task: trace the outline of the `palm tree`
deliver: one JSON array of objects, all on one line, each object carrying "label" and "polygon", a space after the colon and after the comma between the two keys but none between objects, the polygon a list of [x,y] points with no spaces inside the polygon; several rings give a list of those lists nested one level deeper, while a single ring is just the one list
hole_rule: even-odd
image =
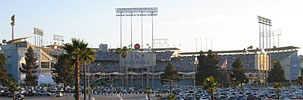
[{"label": "palm tree", "polygon": [[[119,55],[119,61],[121,61],[122,48],[121,50],[121,48],[117,48],[116,53],[117,54]],[[121,71],[122,67],[121,69],[121,65],[120,63],[119,69],[121,82],[121,87],[123,87],[123,81],[121,72],[123,71]]]},{"label": "palm tree", "polygon": [[147,91],[148,97],[147,95],[148,99],[149,100],[150,100],[150,95],[152,92],[152,88],[148,87],[147,86]]},{"label": "palm tree", "polygon": [[95,60],[94,55],[95,55],[95,51],[94,53],[90,48],[86,48],[86,49],[82,55],[81,61],[84,65],[83,69],[84,73],[84,100],[86,100],[87,94],[87,88],[86,90],[87,86],[86,73],[86,64],[91,62]]},{"label": "palm tree", "polygon": [[[121,48],[117,48],[117,50],[116,50],[116,54],[118,54],[120,57],[119,58],[121,57],[125,59],[127,57],[127,51],[128,51],[128,48],[125,46],[122,49]],[[121,83],[121,86],[123,86],[123,80],[121,76],[122,83]],[[120,64],[120,74],[122,72],[121,69],[122,69]],[[127,86],[128,86],[128,81],[127,81]],[[128,73],[126,77],[128,77]],[[126,71],[126,73],[129,71]],[[121,60],[121,59],[120,59]],[[126,69],[127,70],[127,69]],[[127,79],[127,78],[126,78]]]},{"label": "palm tree", "polygon": [[80,100],[80,61],[83,61],[83,57],[88,53],[87,50],[88,43],[87,43],[82,40],[77,39],[73,38],[72,41],[72,43],[68,43],[64,44],[63,49],[65,50],[64,55],[65,56],[70,59],[71,63],[71,64],[74,68],[75,88],[75,100]]},{"label": "palm tree", "polygon": [[280,90],[284,85],[283,84],[279,82],[275,82],[274,84],[274,88],[277,90],[278,94],[278,99],[280,99]]},{"label": "palm tree", "polygon": [[208,92],[212,94],[211,96],[212,100],[215,100],[214,96],[215,88],[220,87],[220,86],[219,82],[218,84],[216,80],[213,76],[209,76],[211,77],[207,77],[204,81],[203,84],[204,85],[204,89],[208,90]]}]

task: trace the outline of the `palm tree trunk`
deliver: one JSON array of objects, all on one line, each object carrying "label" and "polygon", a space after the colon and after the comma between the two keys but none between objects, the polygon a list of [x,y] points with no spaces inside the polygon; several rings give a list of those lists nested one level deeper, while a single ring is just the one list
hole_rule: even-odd
[{"label": "palm tree trunk", "polygon": [[80,72],[79,67],[80,69],[80,64],[78,56],[76,56],[76,60],[75,73],[75,79],[76,77],[75,82],[75,100],[80,100]]},{"label": "palm tree trunk", "polygon": [[13,95],[13,100],[16,100],[15,91],[13,91],[12,97]]},{"label": "palm tree trunk", "polygon": [[150,94],[148,94],[148,100],[150,100]]},{"label": "palm tree trunk", "polygon": [[170,80],[170,92],[171,94],[172,86],[172,82]]},{"label": "palm tree trunk", "polygon": [[215,91],[211,90],[211,96],[212,100],[215,100],[214,96],[214,92]]},{"label": "palm tree trunk", "polygon": [[86,86],[87,82],[86,77],[86,64],[84,64],[84,100],[86,100],[86,94],[87,96],[86,91],[87,93],[86,89],[87,91],[86,87],[87,88]]}]

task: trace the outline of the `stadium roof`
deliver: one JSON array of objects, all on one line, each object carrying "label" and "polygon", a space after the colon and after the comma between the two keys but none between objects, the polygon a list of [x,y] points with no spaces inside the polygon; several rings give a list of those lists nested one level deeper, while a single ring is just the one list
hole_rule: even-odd
[{"label": "stadium roof", "polygon": [[154,48],[153,50],[157,51],[170,50],[181,50],[178,48]]},{"label": "stadium roof", "polygon": [[[262,51],[259,49],[247,49],[249,50],[244,49],[242,50],[233,50],[217,51],[212,51],[213,53],[222,54],[234,54],[246,52],[253,52]],[[268,48],[264,50],[267,51],[272,51],[270,52],[277,51],[291,50],[295,50],[299,49],[299,47],[291,46],[285,46],[287,47],[272,48]],[[200,54],[200,52],[182,52],[179,54],[184,55],[191,55]],[[208,53],[208,51],[203,52],[206,53]]]},{"label": "stadium roof", "polygon": [[[154,51],[165,51],[170,50],[168,51],[173,50],[181,50],[178,48],[173,47],[171,48],[153,48]],[[108,49],[111,50],[116,50],[118,48],[110,48],[112,49]],[[142,48],[144,49],[139,49],[141,50],[145,50],[150,48]],[[98,49],[97,47],[96,50]]]},{"label": "stadium roof", "polygon": [[63,47],[63,45],[53,44],[45,46],[48,47],[54,47],[55,46],[59,47]]},{"label": "stadium roof", "polygon": [[22,38],[18,38],[13,40],[7,41],[8,44],[12,43],[16,43],[24,41],[29,38],[31,37],[24,37]]}]

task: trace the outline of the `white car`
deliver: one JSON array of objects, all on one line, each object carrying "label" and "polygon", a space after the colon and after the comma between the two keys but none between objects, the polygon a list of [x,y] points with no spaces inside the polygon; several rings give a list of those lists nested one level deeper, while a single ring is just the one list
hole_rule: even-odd
[{"label": "white car", "polygon": [[63,93],[59,92],[57,92],[56,95],[56,97],[63,97]]}]

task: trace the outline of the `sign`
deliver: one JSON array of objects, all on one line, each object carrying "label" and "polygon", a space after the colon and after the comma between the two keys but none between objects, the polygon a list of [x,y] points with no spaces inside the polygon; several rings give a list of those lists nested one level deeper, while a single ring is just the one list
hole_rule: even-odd
[{"label": "sign", "polygon": [[135,44],[134,47],[136,50],[139,49],[140,49],[140,45],[139,44]]},{"label": "sign", "polygon": [[36,34],[42,36],[43,36],[43,30],[36,28],[34,28],[34,34]]},{"label": "sign", "polygon": [[127,53],[127,57],[125,58],[121,58],[120,61],[119,60],[121,66],[127,66],[131,68],[138,68],[151,66],[156,65],[156,54],[153,54],[149,52],[144,52],[132,51],[128,51]]}]

